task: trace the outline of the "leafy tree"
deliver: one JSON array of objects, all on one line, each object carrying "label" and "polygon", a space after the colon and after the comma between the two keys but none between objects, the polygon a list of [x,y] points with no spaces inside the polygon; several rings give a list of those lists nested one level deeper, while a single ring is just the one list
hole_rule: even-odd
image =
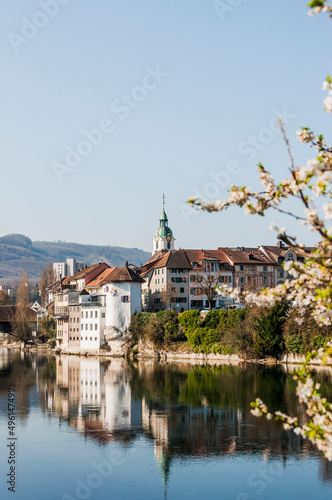
[{"label": "leafy tree", "polygon": [[44,315],[41,320],[39,324],[41,331],[45,334],[48,339],[53,340],[56,338],[56,322],[52,317],[48,315]]}]

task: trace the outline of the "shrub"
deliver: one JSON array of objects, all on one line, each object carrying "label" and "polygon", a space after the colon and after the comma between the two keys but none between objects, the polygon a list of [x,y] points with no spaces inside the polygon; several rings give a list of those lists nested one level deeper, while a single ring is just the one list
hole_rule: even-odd
[{"label": "shrub", "polygon": [[287,314],[287,318],[284,324],[283,329],[285,345],[287,352],[291,352],[297,354],[305,354],[313,350],[323,346],[326,339],[332,336],[332,326],[319,326],[312,316],[310,307],[305,310],[300,310],[297,308],[291,308]]},{"label": "shrub", "polygon": [[191,311],[184,311],[184,312],[180,314],[178,319],[180,324],[184,327],[185,331],[186,332],[192,329],[197,327],[200,323],[201,321],[201,316],[198,310],[193,310]]},{"label": "shrub", "polygon": [[211,328],[217,328],[219,324],[225,321],[228,315],[228,314],[227,310],[210,310],[206,315],[203,321],[202,322],[202,326],[208,327]]},{"label": "shrub", "polygon": [[255,319],[253,323],[255,334],[255,339],[254,346],[256,351],[259,356],[276,356],[283,351],[283,326],[286,320],[286,315],[289,305],[282,303],[278,303],[275,305],[259,318]]}]

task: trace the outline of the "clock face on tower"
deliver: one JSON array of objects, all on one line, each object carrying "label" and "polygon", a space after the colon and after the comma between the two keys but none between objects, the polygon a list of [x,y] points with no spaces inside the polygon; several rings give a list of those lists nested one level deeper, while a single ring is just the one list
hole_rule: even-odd
[{"label": "clock face on tower", "polygon": [[166,239],[169,243],[172,239],[172,237],[169,233],[166,237]]},{"label": "clock face on tower", "polygon": [[154,239],[155,239],[156,243],[157,242],[159,241],[159,237],[157,234]]}]

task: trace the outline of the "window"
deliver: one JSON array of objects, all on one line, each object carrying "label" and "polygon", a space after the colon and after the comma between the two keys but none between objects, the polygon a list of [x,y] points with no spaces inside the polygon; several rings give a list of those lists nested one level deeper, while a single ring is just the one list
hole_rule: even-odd
[{"label": "window", "polygon": [[288,259],[290,260],[294,260],[294,258],[293,253],[289,253]]},{"label": "window", "polygon": [[81,328],[83,331],[83,324],[81,324]]},{"label": "window", "polygon": [[164,283],[164,278],[162,278],[162,283]]},{"label": "window", "polygon": [[263,271],[267,271],[267,267],[265,264],[263,267]]},{"label": "window", "polygon": [[223,265],[224,269],[229,269],[229,264],[228,263],[224,263]]},{"label": "window", "polygon": [[95,329],[96,331],[98,327],[96,323],[95,325]]},{"label": "window", "polygon": [[86,331],[88,329],[88,325],[86,323],[85,328]]},{"label": "window", "polygon": [[125,303],[129,303],[130,301],[130,296],[126,295],[125,295],[121,297],[121,302]]},{"label": "window", "polygon": [[244,278],[242,276],[240,279],[241,284],[242,283],[244,282]]},{"label": "window", "polygon": [[102,313],[101,316],[103,318],[105,318],[105,313]]},{"label": "window", "polygon": [[172,277],[171,280],[174,283],[186,283],[186,278],[178,277]]},{"label": "window", "polygon": [[81,316],[83,319],[84,315],[83,311],[82,310]]},{"label": "window", "polygon": [[97,341],[97,337],[95,337],[95,341]]},{"label": "window", "polygon": [[90,341],[92,341],[92,337],[90,337]]},{"label": "window", "polygon": [[167,245],[167,249],[170,249],[171,247],[170,242],[168,242]]},{"label": "window", "polygon": [[284,274],[283,270],[277,270],[277,277],[279,278],[283,278]]},{"label": "window", "polygon": [[268,281],[268,279],[265,275],[264,277],[264,283],[267,283]]},{"label": "window", "polygon": [[86,311],[86,313],[85,317],[88,318],[88,311]]},{"label": "window", "polygon": [[93,318],[93,311],[90,311],[90,318]]},{"label": "window", "polygon": [[92,330],[93,326],[94,325],[90,324],[90,330]]},{"label": "window", "polygon": [[185,293],[185,290],[182,286],[180,289],[180,293]]},{"label": "window", "polygon": [[240,265],[240,271],[243,271],[244,270],[244,266],[242,265]]},{"label": "window", "polygon": [[98,316],[98,311],[95,311],[95,318],[99,317]]}]

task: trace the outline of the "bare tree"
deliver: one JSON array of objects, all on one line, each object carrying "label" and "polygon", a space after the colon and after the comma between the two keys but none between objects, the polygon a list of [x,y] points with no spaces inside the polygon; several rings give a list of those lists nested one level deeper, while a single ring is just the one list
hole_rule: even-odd
[{"label": "bare tree", "polygon": [[0,291],[0,305],[12,305],[12,299],[9,294],[8,294],[6,290],[2,290],[4,291]]},{"label": "bare tree", "polygon": [[25,344],[31,337],[31,329],[29,323],[29,319],[30,287],[27,273],[23,273],[21,277],[17,292],[16,310],[11,322],[12,334],[15,339],[19,340]]},{"label": "bare tree", "polygon": [[54,266],[50,263],[45,266],[41,274],[40,282],[39,286],[40,290],[41,301],[41,305],[44,306],[46,305],[46,301],[47,297],[46,290],[55,280],[55,275],[53,267]]},{"label": "bare tree", "polygon": [[175,292],[175,288],[173,283],[169,281],[168,281],[166,285],[166,286],[162,292],[160,292],[161,305],[167,310],[171,308],[171,305],[173,301],[174,303]]},{"label": "bare tree", "polygon": [[200,291],[199,295],[205,295],[209,305],[209,309],[212,310],[212,303],[214,299],[218,296],[217,286],[218,286],[221,273],[212,273],[207,271],[202,274],[196,273],[196,282],[195,286]]}]

